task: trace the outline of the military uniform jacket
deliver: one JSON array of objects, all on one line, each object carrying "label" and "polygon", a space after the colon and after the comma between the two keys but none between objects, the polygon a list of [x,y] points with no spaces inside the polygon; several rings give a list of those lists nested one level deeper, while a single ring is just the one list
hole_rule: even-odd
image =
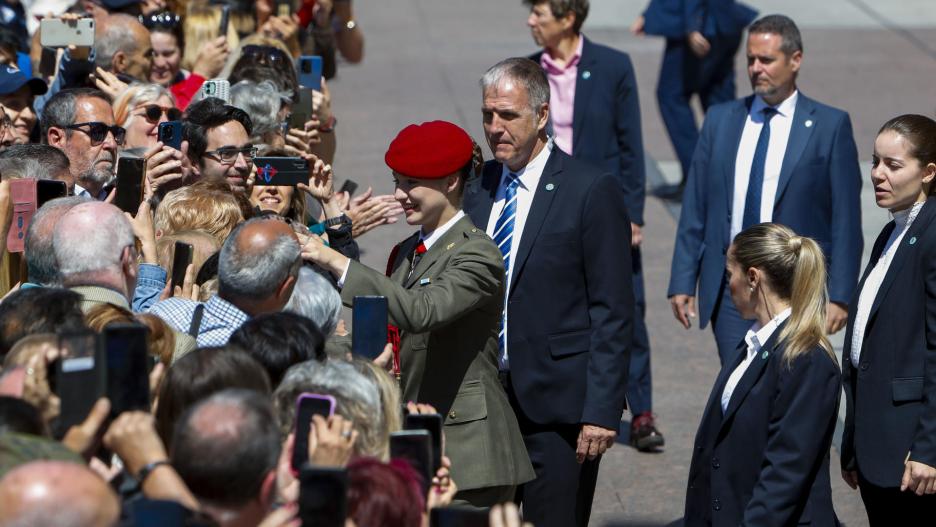
[{"label": "military uniform jacket", "polygon": [[401,330],[401,379],[404,399],[433,405],[444,418],[445,451],[452,461],[452,476],[460,490],[520,484],[533,479],[534,475],[517,422],[498,377],[497,367],[498,335],[504,300],[504,269],[501,253],[493,241],[466,216],[460,219],[424,253],[409,276],[415,250],[420,241],[418,233],[399,244],[389,277],[351,260],[342,291],[343,302],[349,306],[358,295],[382,295],[387,297],[389,317]]}]

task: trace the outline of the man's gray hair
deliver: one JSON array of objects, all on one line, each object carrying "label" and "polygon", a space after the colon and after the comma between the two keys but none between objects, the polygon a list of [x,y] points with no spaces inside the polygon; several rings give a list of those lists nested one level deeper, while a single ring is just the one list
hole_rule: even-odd
[{"label": "man's gray hair", "polygon": [[518,83],[527,93],[530,107],[534,112],[538,112],[541,106],[550,102],[550,89],[547,77],[540,65],[530,59],[521,57],[504,59],[487,70],[480,80],[482,93],[486,93],[489,89],[498,87],[502,82],[509,80]]},{"label": "man's gray hair", "polygon": [[278,221],[263,217],[257,217],[240,224],[230,233],[220,251],[218,269],[219,291],[234,298],[247,299],[251,298],[262,299],[269,298],[288,277],[297,275],[301,264],[299,244],[296,239],[286,234],[280,235],[263,251],[254,251],[240,247],[238,242],[239,234],[243,228],[255,222]]},{"label": "man's gray hair", "polygon": [[333,334],[340,318],[342,305],[340,296],[331,283],[314,270],[308,267],[301,267],[292,295],[284,309],[309,318],[316,324],[326,338]]},{"label": "man's gray hair", "polygon": [[231,87],[231,105],[244,110],[250,117],[253,124],[252,136],[261,138],[268,133],[279,131],[280,124],[279,113],[284,101],[291,102],[292,94],[288,91],[280,91],[272,81],[264,80],[259,83],[243,80]]},{"label": "man's gray hair", "polygon": [[132,55],[137,51],[138,46],[133,29],[135,22],[139,23],[136,18],[125,14],[114,14],[107,17],[102,30],[95,36],[94,49],[96,56],[94,65],[110,72],[113,58],[118,51],[123,51],[127,54]]},{"label": "man's gray hair", "polygon": [[[43,109],[40,121],[42,143],[47,143],[48,137],[48,130],[53,127],[64,128],[75,123],[78,99],[85,98],[96,98],[111,104],[110,98],[102,91],[90,88],[76,88],[59,91],[48,100]],[[66,136],[70,136],[73,131],[69,129],[65,129]]]},{"label": "man's gray hair", "polygon": [[55,224],[60,218],[75,206],[82,203],[92,201],[90,197],[72,196],[50,200],[38,209],[31,221],[24,240],[28,280],[33,283],[46,286],[61,285],[61,280],[53,240]]},{"label": "man's gray hair", "polygon": [[72,275],[119,269],[121,264],[121,257],[124,249],[134,245],[135,239],[130,222],[119,209],[111,205],[107,205],[108,211],[84,212],[83,217],[75,214],[80,206],[105,205],[97,202],[89,202],[74,207],[60,218],[54,229],[53,241],[56,260],[62,277],[67,278]]},{"label": "man's gray hair", "polygon": [[16,157],[12,158],[0,158],[0,174],[2,174],[4,179],[50,179],[49,177],[42,174],[42,168],[39,162],[32,158],[24,157]]},{"label": "man's gray hair", "polygon": [[4,178],[53,179],[61,172],[67,171],[70,166],[69,158],[59,149],[49,145],[33,144],[12,145],[0,153],[0,171]]}]

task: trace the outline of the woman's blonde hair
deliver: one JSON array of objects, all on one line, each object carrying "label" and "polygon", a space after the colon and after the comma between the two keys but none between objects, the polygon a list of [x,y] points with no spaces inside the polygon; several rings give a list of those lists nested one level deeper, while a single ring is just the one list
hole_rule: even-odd
[{"label": "woman's blonde hair", "polygon": [[772,223],[763,223],[748,228],[736,236],[733,243],[733,257],[745,272],[749,269],[756,268],[763,272],[770,287],[779,297],[790,302],[791,314],[779,337],[779,342],[785,343],[784,363],[789,366],[797,357],[810,351],[814,346],[819,345],[835,361],[833,349],[826,336],[827,274],[824,256],[818,244],[811,238],[798,235],[788,227]]},{"label": "woman's blonde hair", "polygon": [[[199,52],[204,44],[218,37],[220,32],[221,10],[220,6],[210,5],[206,2],[201,1],[189,4],[183,22],[185,47],[182,60],[182,67],[188,70],[192,70],[198,57]],[[227,44],[229,49],[236,49],[239,45],[239,38],[236,30],[231,23],[228,28],[227,37]]]},{"label": "woman's blonde hair", "polygon": [[203,231],[213,236],[221,246],[234,227],[245,219],[241,204],[229,189],[215,185],[208,181],[201,181],[194,184],[168,192],[156,209],[154,222],[156,228],[163,235],[178,233],[184,231]]},{"label": "woman's blonde hair", "polygon": [[114,101],[113,106],[115,119],[115,123],[120,126],[125,126],[128,122],[132,111],[142,104],[153,103],[163,97],[169,98],[173,106],[177,104],[175,98],[169,90],[159,84],[134,82],[129,85]]}]

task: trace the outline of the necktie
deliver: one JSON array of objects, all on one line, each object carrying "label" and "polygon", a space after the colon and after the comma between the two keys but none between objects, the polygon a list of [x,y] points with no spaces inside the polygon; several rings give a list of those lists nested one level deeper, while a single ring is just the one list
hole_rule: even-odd
[{"label": "necktie", "polygon": [[[505,269],[505,277],[510,277],[510,261],[513,229],[517,206],[517,199],[516,192],[519,185],[519,177],[513,173],[508,173],[506,177],[505,196],[505,204],[496,222],[493,239],[498,246],[503,257]],[[506,307],[502,316],[502,323],[499,334],[499,342],[502,365],[506,362],[506,358],[503,354],[506,347]],[[506,293],[505,295],[505,306],[506,304]]]},{"label": "necktie", "polygon": [[407,275],[407,279],[411,276],[423,255],[427,250],[427,249],[423,241],[420,241],[415,250],[412,259],[410,269]]},{"label": "necktie", "polygon": [[761,205],[765,168],[770,136],[770,121],[777,112],[776,108],[768,107],[762,110],[764,122],[756,145],[748,183],[742,222],[742,230],[761,222]]}]

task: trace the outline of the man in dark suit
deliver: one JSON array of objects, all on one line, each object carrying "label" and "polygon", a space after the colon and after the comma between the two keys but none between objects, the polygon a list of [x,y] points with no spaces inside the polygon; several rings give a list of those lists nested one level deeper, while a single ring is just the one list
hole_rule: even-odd
[{"label": "man in dark suit", "polygon": [[627,54],[592,42],[579,32],[589,10],[588,0],[523,0],[532,9],[527,22],[536,43],[545,49],[529,57],[543,67],[550,85],[550,117],[555,144],[561,150],[577,159],[599,166],[616,177],[623,192],[631,224],[631,254],[636,305],[627,398],[632,415],[630,442],[638,450],[651,451],[663,445],[664,439],[656,428],[652,405],[649,338],[644,320],[645,304],[640,248],[645,196],[645,176],[638,91],[633,67]]},{"label": "man in dark suit", "polygon": [[797,234],[814,238],[824,250],[829,271],[828,333],[838,332],[847,320],[847,306],[856,286],[863,245],[860,206],[861,175],[850,120],[847,113],[811,100],[796,89],[796,79],[802,58],[802,41],[795,23],[783,15],[769,15],[751,25],[747,44],[748,72],[755,95],[713,107],[708,111],[690,170],[675,245],[668,293],[676,319],[687,329],[696,315],[696,290],[698,286],[700,328],[712,322],[722,364],[733,359],[738,345],[750,325],[736,311],[725,286],[725,253],[734,236],[749,225],[769,221],[790,226]]},{"label": "man in dark suit", "polygon": [[660,113],[682,169],[682,179],[679,185],[661,191],[664,197],[679,198],[685,185],[692,157],[699,135],[694,113],[689,100],[697,94],[704,110],[712,106],[735,98],[735,81],[734,58],[740,45],[743,29],[756,18],[757,12],[733,0],[651,0],[647,9],[631,28],[634,33],[662,36],[667,39],[656,92]]},{"label": "man in dark suit", "polygon": [[475,223],[491,235],[504,257],[507,280],[504,321],[499,338],[501,378],[517,416],[537,479],[522,486],[518,493],[526,519],[538,526],[585,526],[588,522],[601,454],[613,445],[625,403],[634,303],[632,287],[629,220],[619,182],[614,177],[568,156],[547,136],[550,91],[546,76],[538,64],[526,58],[513,58],[491,67],[482,78],[484,127],[487,141],[495,157],[466,190],[464,208]]}]

